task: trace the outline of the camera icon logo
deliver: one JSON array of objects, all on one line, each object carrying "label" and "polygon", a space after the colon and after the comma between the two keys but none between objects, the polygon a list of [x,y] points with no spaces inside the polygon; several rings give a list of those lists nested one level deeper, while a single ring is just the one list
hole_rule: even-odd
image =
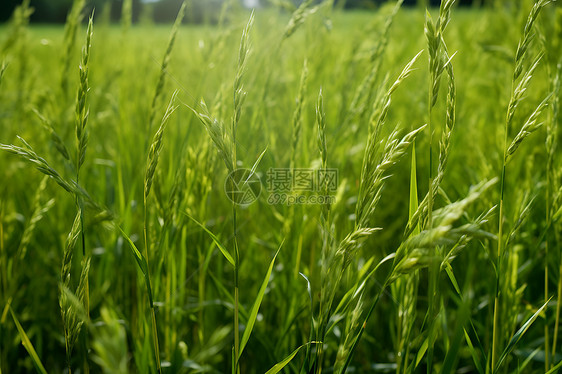
[{"label": "camera icon logo", "polygon": [[251,171],[250,169],[240,168],[241,169],[236,169],[229,173],[225,180],[224,189],[227,196],[231,201],[238,205],[249,205],[257,200],[261,192],[262,187],[260,178],[256,173]]}]

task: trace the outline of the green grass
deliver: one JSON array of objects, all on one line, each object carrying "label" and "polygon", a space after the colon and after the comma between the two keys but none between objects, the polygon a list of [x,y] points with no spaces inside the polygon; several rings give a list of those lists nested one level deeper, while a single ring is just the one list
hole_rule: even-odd
[{"label": "green grass", "polygon": [[[447,0],[440,9],[404,8],[394,1],[373,12],[332,10],[327,3],[304,2],[293,14],[273,8],[250,13],[227,1],[218,25],[181,25],[182,10],[175,25],[132,24],[127,15],[121,25],[109,25],[97,10],[89,29],[81,20],[82,1],[77,0],[65,27],[29,25],[25,3],[0,30],[0,373],[53,372],[226,373],[416,372],[541,373],[557,371],[562,361],[560,330],[562,199],[560,138],[560,79],[562,72],[562,10],[559,5],[525,0],[517,7],[498,1],[480,9],[461,8]],[[269,168],[339,170],[337,188],[320,183],[315,194],[334,196],[334,202],[289,205],[272,203],[267,189]],[[233,204],[223,188],[230,172],[243,166],[262,179],[259,199],[246,207]]]}]

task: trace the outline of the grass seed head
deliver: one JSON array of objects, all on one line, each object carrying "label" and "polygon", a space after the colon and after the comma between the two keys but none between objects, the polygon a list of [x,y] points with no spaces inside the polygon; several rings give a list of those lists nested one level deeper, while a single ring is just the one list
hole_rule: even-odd
[{"label": "grass seed head", "polygon": [[82,50],[82,55],[79,67],[79,75],[80,81],[76,101],[76,106],[75,110],[76,122],[77,156],[76,166],[77,174],[84,161],[88,140],[88,135],[86,129],[89,113],[86,103],[86,99],[89,89],[88,76],[91,42],[93,31],[93,13],[89,20],[85,44]]},{"label": "grass seed head", "polygon": [[153,138],[153,140],[149,150],[147,165],[144,182],[144,195],[145,201],[149,195],[160,153],[162,146],[163,133],[168,122],[172,114],[178,108],[175,105],[175,101],[178,92],[176,90],[172,95],[169,103],[160,125]]}]

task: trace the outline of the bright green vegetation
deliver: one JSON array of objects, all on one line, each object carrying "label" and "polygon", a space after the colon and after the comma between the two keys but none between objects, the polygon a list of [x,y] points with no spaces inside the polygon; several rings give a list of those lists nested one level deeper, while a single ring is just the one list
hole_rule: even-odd
[{"label": "bright green vegetation", "polygon": [[[292,13],[270,9],[251,13],[230,4],[215,26],[184,26],[180,21],[190,5],[180,10],[175,26],[133,25],[127,16],[120,27],[107,24],[102,11],[86,24],[80,15],[85,1],[76,0],[65,28],[27,25],[27,4],[17,9],[11,24],[0,25],[0,373],[61,372],[89,373],[176,372],[246,373],[397,372],[555,373],[562,364],[560,324],[562,289],[562,154],[559,149],[562,10],[547,1],[496,2],[481,9],[460,8],[448,0],[439,9],[403,8],[392,2],[375,12],[345,12],[308,0]],[[272,204],[267,186],[269,168],[338,169],[338,188],[319,182],[313,194],[335,196],[335,202],[302,205]],[[244,207],[230,201],[224,191],[225,177],[241,166],[262,177],[262,193],[257,201]],[[125,15],[130,13],[130,2],[124,1]]]}]

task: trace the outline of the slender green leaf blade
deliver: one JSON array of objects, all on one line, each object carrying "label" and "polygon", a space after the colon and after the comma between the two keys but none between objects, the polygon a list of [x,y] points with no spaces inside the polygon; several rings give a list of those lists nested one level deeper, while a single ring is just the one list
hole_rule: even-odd
[{"label": "slender green leaf blade", "polygon": [[309,345],[310,344],[315,344],[319,342],[314,342],[314,341],[309,343],[302,345],[296,349],[290,354],[282,360],[276,364],[270,369],[265,373],[267,374],[275,374],[281,371],[297,354],[302,348]]},{"label": "slender green leaf blade", "polygon": [[47,374],[47,372],[40,360],[31,342],[18,320],[13,310],[9,307],[10,312],[20,336],[23,345],[30,355],[35,366],[38,372],[42,374]]},{"label": "slender green leaf blade", "polygon": [[230,253],[228,252],[224,246],[222,246],[218,238],[209,230],[203,225],[194,218],[185,212],[184,213],[184,214],[205,231],[211,238],[212,239],[228,262],[233,266],[235,266],[234,260]]},{"label": "slender green leaf blade", "polygon": [[465,328],[464,331],[465,339],[466,341],[474,363],[476,367],[476,368],[480,374],[484,374],[484,371],[477,354],[476,349],[475,349],[469,336]]},{"label": "slender green leaf blade", "polygon": [[447,262],[445,265],[445,269],[448,276],[458,295],[461,295],[461,292],[457,281],[452,270],[451,264]]},{"label": "slender green leaf blade", "polygon": [[558,372],[558,371],[562,366],[562,361],[560,361],[560,362],[547,372],[544,374],[553,374]]},{"label": "slender green leaf blade", "polygon": [[423,357],[424,357],[428,347],[428,338],[426,337],[419,350],[416,357],[415,363],[415,367],[417,367],[421,361]]},{"label": "slender green leaf blade", "polygon": [[[418,201],[417,180],[416,161],[415,142],[413,142],[412,145],[411,173],[410,180],[410,186],[409,209],[409,221],[411,221],[415,213],[418,209],[419,205]],[[411,236],[414,236],[420,233],[420,227],[418,222],[416,226],[412,232]]]},{"label": "slender green leaf blade", "polygon": [[267,151],[267,146],[258,157],[251,169],[251,172],[248,178],[249,179],[255,172],[261,161],[263,157]]},{"label": "slender green leaf blade", "polygon": [[136,261],[144,276],[148,294],[151,308],[153,307],[153,299],[151,286],[147,263],[146,259],[142,254],[137,248],[128,235],[119,227],[119,229],[122,235],[126,240],[128,242]]},{"label": "slender green leaf blade", "polygon": [[505,359],[511,352],[532,324],[541,313],[547,306],[550,299],[540,307],[523,325],[513,336],[505,349],[502,353],[495,368],[494,367],[494,372],[497,372],[501,365]]},{"label": "slender green leaf blade", "polygon": [[457,326],[456,327],[445,357],[441,371],[442,374],[448,374],[454,372],[454,367],[459,357],[459,351],[461,348],[461,344],[463,339],[464,327],[470,315],[470,311],[469,306],[466,302],[463,302],[460,308],[456,321]]},{"label": "slender green leaf blade", "polygon": [[259,309],[269,281],[274,264],[276,258],[283,244],[283,241],[273,258],[269,266],[268,270],[266,274],[263,282],[258,292],[258,294],[250,312],[250,313],[243,335],[240,344],[239,356],[238,358],[239,360],[248,341],[256,320]]}]

